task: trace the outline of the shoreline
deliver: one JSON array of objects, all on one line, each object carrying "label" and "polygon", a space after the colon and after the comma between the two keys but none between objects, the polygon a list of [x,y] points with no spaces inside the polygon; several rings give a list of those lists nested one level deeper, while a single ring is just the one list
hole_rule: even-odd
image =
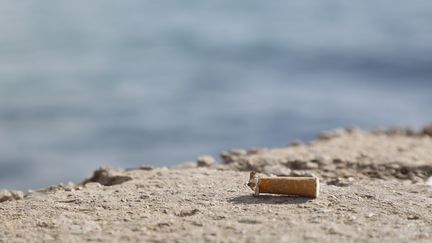
[{"label": "shoreline", "polygon": [[[14,191],[3,191],[0,195],[0,218],[4,223],[0,225],[0,242],[41,241],[53,242],[62,241],[101,241],[106,242],[127,241],[131,242],[142,241],[157,242],[169,240],[182,242],[201,241],[264,242],[271,241],[312,241],[335,242],[358,241],[405,241],[412,240],[428,242],[432,239],[432,186],[428,180],[432,175],[432,124],[419,131],[412,131],[408,129],[393,129],[367,132],[357,129],[341,129],[323,133],[316,139],[307,144],[295,142],[284,148],[267,149],[233,150],[222,153],[220,162],[209,156],[201,156],[196,163],[180,164],[170,168],[147,166],[126,170],[110,168],[100,168],[90,177],[77,184],[59,184],[26,194]],[[317,176],[322,184],[320,195],[316,200],[297,197],[266,195],[253,198],[251,190],[244,185],[251,170],[267,176]]]}]

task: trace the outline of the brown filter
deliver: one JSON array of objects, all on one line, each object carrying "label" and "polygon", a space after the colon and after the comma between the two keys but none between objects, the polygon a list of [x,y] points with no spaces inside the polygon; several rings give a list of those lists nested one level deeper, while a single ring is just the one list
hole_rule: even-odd
[{"label": "brown filter", "polygon": [[294,195],[307,197],[314,198],[318,197],[319,191],[319,179],[315,177],[260,177],[256,176],[254,172],[251,172],[250,180],[248,185],[255,191],[255,195],[259,195],[259,193],[283,194],[286,195]]}]

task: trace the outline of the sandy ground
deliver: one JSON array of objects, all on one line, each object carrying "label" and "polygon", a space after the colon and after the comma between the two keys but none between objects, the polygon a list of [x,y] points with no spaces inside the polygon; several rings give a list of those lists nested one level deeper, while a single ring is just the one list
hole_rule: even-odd
[{"label": "sandy ground", "polygon": [[[432,186],[426,181],[432,174],[432,139],[425,131],[414,133],[408,130],[394,130],[367,132],[350,129],[323,134],[309,145],[296,142],[285,148],[271,149],[235,150],[223,153],[221,163],[212,164],[211,158],[205,157],[198,160],[200,167],[188,164],[180,165],[174,168],[156,168],[144,167],[131,170],[100,169],[91,177],[80,184],[58,185],[28,194],[23,197],[20,193],[4,191],[0,194],[0,242],[77,242],[88,241],[111,242],[200,242],[204,241],[219,242],[348,242],[432,242]],[[249,169],[271,176],[315,175],[321,179],[320,196],[316,199],[288,196],[268,195],[252,196],[252,192],[245,184],[249,176]]]}]

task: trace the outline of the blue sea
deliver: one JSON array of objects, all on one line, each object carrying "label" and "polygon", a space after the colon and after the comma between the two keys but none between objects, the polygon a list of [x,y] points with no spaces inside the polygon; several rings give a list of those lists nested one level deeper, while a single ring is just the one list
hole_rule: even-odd
[{"label": "blue sea", "polygon": [[145,164],[168,166],[191,160],[202,154],[218,155],[221,151],[232,148],[271,147],[284,146],[294,139],[310,141],[321,131],[355,124],[365,129],[398,125],[418,128],[432,120],[432,1],[257,1],[253,0],[185,1],[110,1],[106,0],[44,1],[10,1],[1,1],[0,14],[0,188],[19,189],[34,189],[61,182],[80,181],[101,165],[129,168]]}]

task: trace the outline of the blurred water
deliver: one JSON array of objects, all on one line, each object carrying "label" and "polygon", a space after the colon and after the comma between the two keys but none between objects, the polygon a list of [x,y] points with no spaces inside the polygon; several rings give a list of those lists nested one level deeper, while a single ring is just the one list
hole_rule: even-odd
[{"label": "blurred water", "polygon": [[277,1],[269,2],[245,0],[208,2],[196,1],[42,1],[2,1],[0,15],[0,188],[36,188],[59,182],[78,181],[102,164],[133,168],[143,163],[170,165],[189,160],[206,153],[217,155],[222,149],[283,146],[296,137],[307,141],[323,130],[353,124],[368,128],[395,125],[419,126],[432,120],[432,1]]}]

